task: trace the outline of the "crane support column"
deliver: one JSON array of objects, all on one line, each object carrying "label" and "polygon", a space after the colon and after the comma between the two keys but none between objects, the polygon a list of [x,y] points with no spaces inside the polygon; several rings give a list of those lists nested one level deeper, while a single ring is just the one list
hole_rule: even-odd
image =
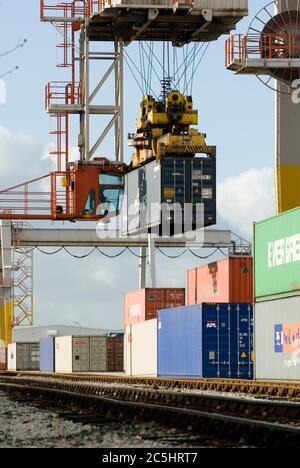
[{"label": "crane support column", "polygon": [[[278,81],[276,82],[277,90],[275,94],[275,166],[277,210],[280,213],[299,206],[300,200],[300,157],[299,140],[300,118],[300,105],[293,102],[292,97],[286,85]],[[278,2],[276,14],[280,13],[286,9],[286,1],[282,0]],[[289,0],[289,8],[297,10],[299,7],[299,0]]]},{"label": "crane support column", "polygon": [[12,246],[11,225],[11,221],[0,221],[0,238],[1,246],[0,269],[1,280],[0,285],[0,346],[4,346],[12,341],[13,312],[12,273]]}]

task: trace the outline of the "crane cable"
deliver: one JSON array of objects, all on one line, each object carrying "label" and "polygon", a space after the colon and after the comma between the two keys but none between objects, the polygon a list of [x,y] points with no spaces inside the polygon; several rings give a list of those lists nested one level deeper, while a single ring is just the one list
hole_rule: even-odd
[{"label": "crane cable", "polygon": [[27,41],[27,39],[23,39],[23,41],[13,48],[5,52],[1,53],[0,54],[0,58],[2,58],[16,51],[21,48],[22,48],[26,45]]},{"label": "crane cable", "polygon": [[[141,259],[145,259],[149,258],[149,255],[140,255],[134,252],[131,248],[127,247],[122,250],[116,254],[111,255],[104,252],[99,247],[95,247],[89,252],[83,255],[78,255],[74,254],[68,249],[64,246],[53,252],[47,252],[36,246],[30,252],[36,249],[41,253],[48,256],[52,256],[64,251],[70,256],[76,259],[85,259],[91,256],[96,251],[107,258],[111,259],[115,259],[121,257],[124,253],[128,252],[137,258]],[[226,254],[221,248],[217,248],[212,251],[209,255],[203,256],[198,254],[191,248],[186,248],[180,253],[176,255],[170,255],[163,251],[161,247],[156,247],[156,251],[160,252],[164,257],[175,260],[180,258],[184,256],[189,251],[193,256],[202,260],[206,260],[210,258],[215,255],[219,251],[223,255],[227,257],[230,255]],[[24,253],[16,249],[15,249],[19,253]]]}]

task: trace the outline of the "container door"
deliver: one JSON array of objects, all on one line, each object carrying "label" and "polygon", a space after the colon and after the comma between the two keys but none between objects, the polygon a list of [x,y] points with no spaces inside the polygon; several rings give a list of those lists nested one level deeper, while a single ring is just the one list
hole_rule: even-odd
[{"label": "container door", "polygon": [[231,312],[230,305],[226,304],[203,304],[203,361],[203,378],[232,378],[233,372],[231,360],[232,349],[231,348]]},{"label": "container door", "polygon": [[107,362],[107,371],[110,372],[114,372],[115,370],[115,360],[116,348],[116,344],[115,337],[109,337],[106,342]]},{"label": "container door", "polygon": [[249,304],[237,304],[233,306],[232,313],[232,321],[233,325],[232,330],[233,350],[234,362],[236,369],[234,377],[240,379],[253,379],[254,373],[254,338],[253,340],[254,332],[254,327],[253,306]]},{"label": "container door", "polygon": [[116,351],[115,370],[117,372],[123,372],[124,370],[124,336],[117,336],[116,339]]},{"label": "container door", "polygon": [[6,348],[0,348],[0,370],[6,370],[7,364],[6,359],[7,353]]},{"label": "container door", "polygon": [[73,372],[89,372],[90,368],[89,355],[90,357],[90,342],[89,338],[73,338]]},{"label": "container door", "polygon": [[107,356],[106,345],[107,337],[96,337],[94,338],[90,338],[90,371],[95,372],[105,372],[107,369]]},{"label": "container door", "polygon": [[16,349],[16,370],[18,370],[22,371],[22,370],[26,371],[30,370],[30,360],[31,362],[30,355],[30,344],[26,343],[18,343]]},{"label": "container door", "polygon": [[40,345],[37,343],[32,343],[34,344],[30,344],[30,370],[34,371],[38,371],[40,366]]}]

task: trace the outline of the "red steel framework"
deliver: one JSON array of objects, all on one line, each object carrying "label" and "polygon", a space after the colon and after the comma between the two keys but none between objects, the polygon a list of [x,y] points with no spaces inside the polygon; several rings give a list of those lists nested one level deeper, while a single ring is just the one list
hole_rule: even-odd
[{"label": "red steel framework", "polygon": [[252,59],[292,59],[300,57],[300,34],[250,34],[248,35],[233,35],[225,41],[225,64],[227,68],[238,62],[242,64]]}]

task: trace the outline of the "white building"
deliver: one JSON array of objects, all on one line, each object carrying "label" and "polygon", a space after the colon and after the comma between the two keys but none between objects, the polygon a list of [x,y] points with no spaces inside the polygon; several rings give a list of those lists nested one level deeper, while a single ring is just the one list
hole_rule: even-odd
[{"label": "white building", "polygon": [[116,333],[116,331],[109,330],[105,329],[99,329],[89,328],[78,326],[71,326],[59,325],[54,325],[31,327],[17,327],[13,329],[13,342],[39,342],[40,339],[45,338],[61,336],[99,336],[104,335],[108,333]]}]

